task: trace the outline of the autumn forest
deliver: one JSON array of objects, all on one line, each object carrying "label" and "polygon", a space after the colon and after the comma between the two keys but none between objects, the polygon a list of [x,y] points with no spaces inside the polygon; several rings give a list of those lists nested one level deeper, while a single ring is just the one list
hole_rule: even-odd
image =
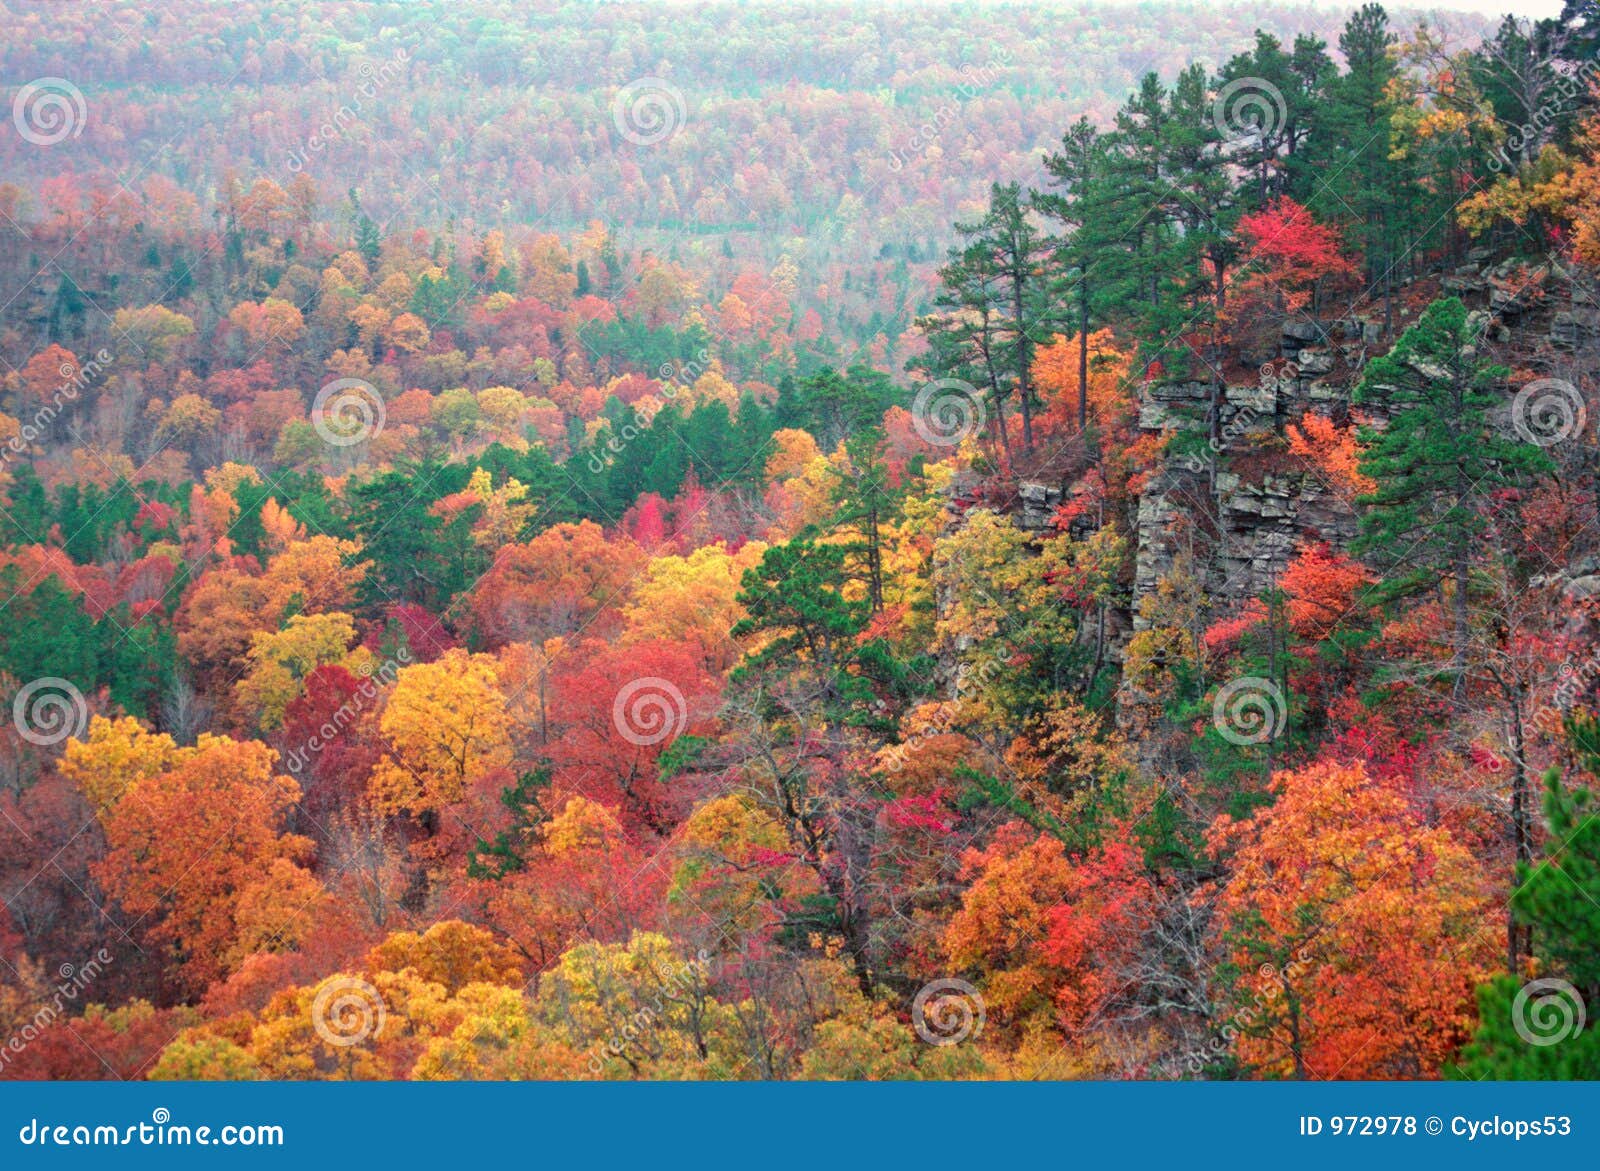
[{"label": "autumn forest", "polygon": [[1548,19],[1263,4],[456,3],[128,0],[0,5],[0,1080],[1568,1080],[1600,1071],[1600,516],[1600,8],[1575,0]]}]

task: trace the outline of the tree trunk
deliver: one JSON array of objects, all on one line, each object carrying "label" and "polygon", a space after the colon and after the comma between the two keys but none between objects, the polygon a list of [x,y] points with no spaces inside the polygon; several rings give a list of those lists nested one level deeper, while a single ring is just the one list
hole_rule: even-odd
[{"label": "tree trunk", "polygon": [[1088,337],[1089,317],[1089,292],[1087,274],[1080,279],[1079,309],[1079,332],[1080,336],[1078,358],[1079,386],[1078,420],[1080,433],[1086,432],[1087,424]]},{"label": "tree trunk", "polygon": [[[1033,442],[1028,361],[1027,328],[1023,313],[1023,287],[1025,278],[1020,271],[1014,270],[1012,280],[1012,304],[1016,334],[1016,376],[1023,427],[1023,446],[1025,455],[1032,456]],[[1021,263],[1022,258],[1018,257],[1016,262]]]},{"label": "tree trunk", "polygon": [[883,610],[883,582],[878,507],[875,498],[867,512],[869,584],[869,592],[872,611],[877,614]]},{"label": "tree trunk", "polygon": [[[1513,828],[1515,864],[1531,865],[1533,859],[1528,777],[1524,756],[1523,695],[1519,686],[1512,691],[1510,744],[1512,772],[1512,788],[1511,807]],[[1532,927],[1518,925],[1514,912],[1507,906],[1508,970],[1514,976],[1519,970],[1519,960],[1532,956]],[[1514,866],[1513,889],[1517,883],[1517,872]]]}]

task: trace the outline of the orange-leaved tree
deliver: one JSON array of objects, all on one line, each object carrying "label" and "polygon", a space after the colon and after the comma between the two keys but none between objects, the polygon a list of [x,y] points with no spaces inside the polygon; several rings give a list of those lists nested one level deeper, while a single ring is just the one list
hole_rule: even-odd
[{"label": "orange-leaved tree", "polygon": [[1324,761],[1274,776],[1275,801],[1244,822],[1223,818],[1210,831],[1211,846],[1227,863],[1216,909],[1226,958],[1221,969],[1227,991],[1216,1026],[1234,1041],[1234,1054],[1243,1069],[1264,1077],[1373,1079],[1432,1077],[1470,1036],[1475,1021],[1474,988],[1494,966],[1499,935],[1484,869],[1447,830],[1428,824],[1398,788],[1371,778],[1360,763]]},{"label": "orange-leaved tree", "polygon": [[[96,876],[134,922],[145,926],[148,938],[164,948],[183,985],[196,990],[225,974],[240,957],[240,945],[254,946],[298,928],[297,916],[316,891],[299,864],[310,855],[310,841],[281,831],[300,794],[293,780],[276,772],[277,753],[263,744],[205,734],[166,771],[135,779],[105,815],[106,856],[93,868]],[[282,926],[266,927],[258,911],[275,899]],[[240,908],[250,907],[251,940],[241,938]]]}]

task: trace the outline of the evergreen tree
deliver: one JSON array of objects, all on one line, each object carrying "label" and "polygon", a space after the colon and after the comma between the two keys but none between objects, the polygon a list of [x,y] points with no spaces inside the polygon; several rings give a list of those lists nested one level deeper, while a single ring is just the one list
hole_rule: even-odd
[{"label": "evergreen tree", "polygon": [[1146,365],[1159,361],[1169,371],[1182,373],[1196,356],[1213,369],[1212,381],[1220,386],[1216,353],[1193,350],[1189,338],[1205,332],[1222,304],[1233,254],[1232,227],[1237,213],[1213,103],[1202,68],[1191,65],[1169,91],[1150,73],[1120,111],[1105,154],[1105,197],[1097,201],[1105,226],[1095,234],[1102,288],[1110,302],[1119,306],[1140,343]]},{"label": "evergreen tree", "polygon": [[1358,502],[1368,506],[1353,551],[1372,555],[1386,573],[1380,594],[1389,601],[1451,584],[1455,625],[1454,640],[1458,674],[1463,667],[1468,634],[1470,572],[1475,541],[1485,528],[1485,509],[1494,494],[1552,466],[1536,446],[1500,435],[1490,423],[1489,412],[1505,401],[1497,391],[1510,373],[1480,356],[1480,337],[1459,298],[1435,301],[1387,354],[1370,362],[1353,398],[1356,403],[1380,408],[1388,419],[1383,429],[1363,429],[1361,469],[1378,486]]},{"label": "evergreen tree", "polygon": [[348,193],[356,247],[366,264],[369,274],[376,275],[381,255],[381,236],[378,226],[363,209],[356,189],[352,187]]},{"label": "evergreen tree", "polygon": [[[1592,792],[1587,787],[1568,791],[1554,769],[1547,779],[1545,807],[1550,835],[1545,859],[1536,866],[1520,862],[1511,902],[1514,917],[1531,929],[1541,976],[1532,982],[1519,975],[1502,976],[1479,989],[1480,1024],[1473,1044],[1464,1052],[1461,1074],[1474,1079],[1539,1080],[1595,1079],[1600,1076],[1600,1032],[1584,1019],[1600,1007],[1600,893],[1600,820]],[[1600,772],[1600,726],[1591,719],[1577,719],[1569,727],[1572,742],[1590,776]]]},{"label": "evergreen tree", "polygon": [[771,439],[775,428],[772,415],[748,389],[741,393],[734,428],[734,434],[729,454],[734,463],[726,478],[730,484],[758,496],[765,484],[765,470],[767,461],[771,454]]},{"label": "evergreen tree", "polygon": [[1163,145],[1168,135],[1168,93],[1154,72],[1145,74],[1139,87],[1118,112],[1107,155],[1107,198],[1104,206],[1111,240],[1115,243],[1102,258],[1102,270],[1110,279],[1109,296],[1128,313],[1138,316],[1137,302],[1153,310],[1161,300],[1163,280],[1171,274],[1171,226],[1162,212],[1169,186],[1163,167]]},{"label": "evergreen tree", "polygon": [[998,404],[1014,396],[1021,416],[1023,449],[1032,453],[1035,395],[1032,386],[1032,363],[1038,344],[1048,341],[1055,312],[1049,294],[1048,259],[1054,245],[1036,225],[1032,207],[1019,184],[992,184],[988,212],[977,222],[954,225],[964,243],[952,251],[950,262],[940,271],[942,290],[936,301],[936,312],[921,323],[941,340],[933,346],[933,361],[923,367],[971,382],[970,374],[980,369]]},{"label": "evergreen tree", "polygon": [[78,597],[53,574],[34,584],[13,565],[0,569],[0,590],[9,601],[4,622],[0,624],[0,671],[23,683],[46,677],[66,678],[86,694],[91,693],[99,679],[99,644],[95,623],[84,610]]},{"label": "evergreen tree", "polygon": [[1292,53],[1286,53],[1279,39],[1258,29],[1254,49],[1231,58],[1218,77],[1219,97],[1225,128],[1232,132],[1224,154],[1251,179],[1241,185],[1240,196],[1253,210],[1262,207],[1278,195],[1288,194],[1295,179],[1302,177],[1296,156],[1310,138],[1328,85],[1337,72],[1322,40],[1305,36],[1296,37]]},{"label": "evergreen tree", "polygon": [[475,509],[462,510],[448,525],[429,508],[433,501],[465,487],[470,472],[465,464],[440,464],[429,461],[386,473],[352,487],[352,527],[362,546],[362,558],[373,563],[361,585],[362,601],[375,608],[402,601],[412,602],[440,613],[452,598],[473,580],[473,567],[467,555]]},{"label": "evergreen tree", "polygon": [[1087,428],[1087,401],[1090,328],[1094,319],[1094,299],[1097,292],[1096,259],[1107,243],[1105,217],[1099,202],[1104,198],[1099,186],[1105,163],[1103,136],[1082,116],[1063,136],[1061,152],[1046,157],[1045,166],[1059,192],[1035,194],[1035,205],[1061,225],[1062,233],[1057,237],[1055,262],[1063,273],[1059,292],[1073,304],[1078,342],[1078,422],[1080,430]]},{"label": "evergreen tree", "polygon": [[1003,320],[995,305],[998,276],[992,256],[983,248],[975,245],[953,250],[939,273],[942,287],[935,300],[935,312],[917,319],[916,323],[928,340],[928,352],[907,367],[930,377],[951,379],[967,383],[989,402],[988,418],[991,440],[1007,466],[1010,462],[1009,432],[1006,423],[1006,404],[1011,385],[1003,367]]},{"label": "evergreen tree", "polygon": [[896,402],[898,394],[886,375],[867,366],[855,364],[842,373],[827,366],[791,385],[788,395],[781,389],[777,410],[779,426],[798,427],[810,431],[823,450],[830,451],[862,427],[877,424],[886,410]]},{"label": "evergreen tree", "polygon": [[[1168,280],[1161,286],[1165,295],[1158,298],[1151,321],[1166,362],[1184,356],[1174,343],[1189,347],[1184,337],[1213,323],[1224,303],[1227,278],[1235,253],[1233,229],[1238,213],[1220,147],[1221,135],[1203,69],[1197,65],[1183,71],[1171,93],[1165,138],[1157,144],[1164,158],[1160,169],[1171,177],[1170,189],[1163,197],[1165,215],[1176,228],[1170,235]],[[1221,395],[1220,354],[1213,348],[1202,356]]]},{"label": "evergreen tree", "polygon": [[[812,536],[804,536],[766,550],[759,565],[745,572],[739,600],[747,616],[732,628],[735,639],[755,634],[770,636],[761,650],[750,656],[738,671],[747,678],[751,671],[800,657],[828,673],[839,677],[856,652],[856,636],[864,629],[870,613],[870,602],[849,595],[848,551],[840,544],[819,544]],[[837,677],[830,687],[841,687],[844,681]]]},{"label": "evergreen tree", "polygon": [[883,458],[885,439],[881,425],[870,425],[859,429],[845,440],[846,465],[835,469],[836,481],[832,490],[832,501],[836,509],[830,525],[831,531],[849,534],[843,546],[850,560],[849,572],[863,584],[873,613],[883,610],[884,576],[882,553],[882,528],[893,520],[904,493],[890,485],[889,470]]},{"label": "evergreen tree", "polygon": [[1333,87],[1337,84],[1339,69],[1327,51],[1326,42],[1316,37],[1302,34],[1296,36],[1289,64],[1290,73],[1295,80],[1294,97],[1289,104],[1288,128],[1284,137],[1286,182],[1287,191],[1301,202],[1327,178],[1317,165],[1317,159],[1307,150],[1312,144],[1329,136],[1327,117]]},{"label": "evergreen tree", "polygon": [[553,773],[548,765],[540,764],[534,768],[519,774],[514,785],[501,790],[499,801],[510,812],[511,828],[497,832],[492,844],[479,837],[468,853],[467,872],[468,878],[497,880],[526,869],[526,853],[537,832],[549,820],[550,812],[543,804],[548,797]]},{"label": "evergreen tree", "polygon": [[1385,294],[1385,328],[1392,323],[1393,260],[1399,253],[1399,169],[1390,157],[1390,116],[1392,109],[1388,88],[1398,69],[1391,52],[1397,38],[1390,30],[1386,13],[1380,4],[1368,3],[1350,17],[1338,41],[1347,71],[1330,86],[1330,101],[1326,116],[1327,132],[1315,154],[1316,169],[1324,176],[1303,202],[1328,223],[1354,215],[1355,222],[1346,233],[1346,242],[1365,258],[1365,279],[1369,292],[1381,286]]}]

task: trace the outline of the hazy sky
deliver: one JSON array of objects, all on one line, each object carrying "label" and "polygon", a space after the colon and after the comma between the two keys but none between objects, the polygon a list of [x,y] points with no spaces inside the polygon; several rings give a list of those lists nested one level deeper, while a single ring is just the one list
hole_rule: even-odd
[{"label": "hazy sky", "polygon": [[1512,13],[1518,16],[1540,18],[1557,16],[1562,8],[1562,0],[1432,0],[1428,2],[1413,4],[1394,3],[1394,8],[1435,8],[1478,13],[1495,16]]},{"label": "hazy sky", "polygon": [[[1563,8],[1563,0],[1380,0],[1391,13],[1435,10],[1474,13],[1495,17],[1510,14],[1526,18],[1557,17]],[[1358,9],[1365,0],[1309,0],[1320,7],[1348,10]],[[1225,0],[1190,0],[1202,6],[1222,4]]]}]

